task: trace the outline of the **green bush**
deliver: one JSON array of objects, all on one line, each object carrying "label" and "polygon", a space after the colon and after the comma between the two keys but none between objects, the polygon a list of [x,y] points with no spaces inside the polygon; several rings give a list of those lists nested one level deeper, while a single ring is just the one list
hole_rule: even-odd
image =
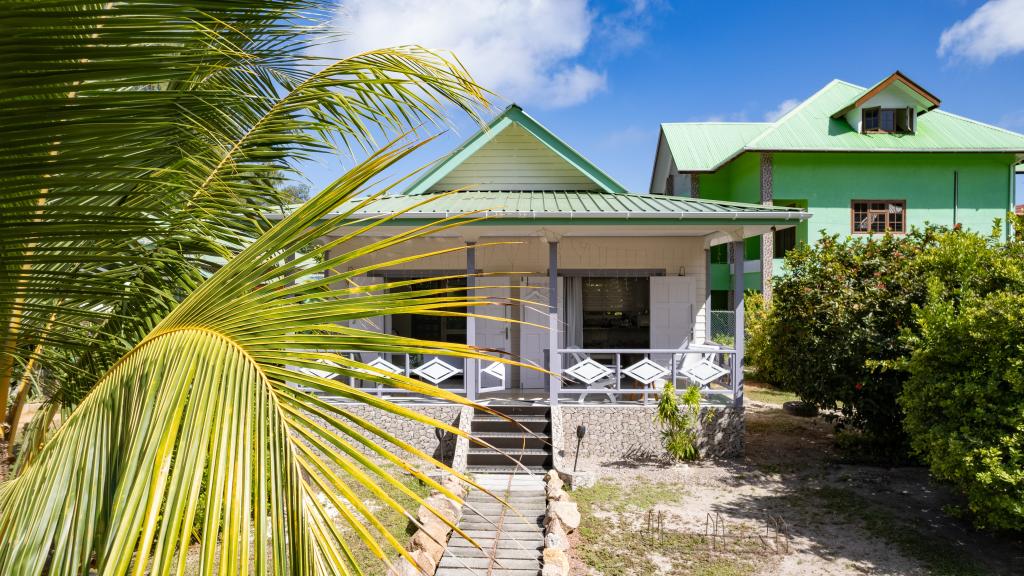
[{"label": "green bush", "polygon": [[803,400],[833,414],[840,430],[849,427],[856,433],[860,449],[877,452],[860,456],[887,459],[897,458],[906,453],[907,443],[897,400],[907,373],[900,366],[911,350],[900,334],[913,323],[913,307],[924,302],[926,290],[915,269],[915,257],[935,241],[937,230],[929,229],[901,237],[845,238],[823,235],[814,246],[802,246],[786,254],[787,275],[775,279],[773,302],[768,312],[754,299],[748,313],[751,329],[748,355],[759,374],[771,383],[798,394]]},{"label": "green bush", "polygon": [[752,291],[745,294],[744,307],[744,325],[746,334],[744,363],[752,372],[755,379],[777,386],[782,386],[781,378],[776,375],[777,363],[771,349],[770,335],[772,328],[773,317],[761,293]]},{"label": "green bush", "polygon": [[656,420],[663,428],[662,432],[664,444],[667,452],[673,457],[679,460],[695,460],[699,458],[699,451],[697,445],[701,394],[698,386],[690,386],[681,394],[677,394],[673,382],[666,382],[662,391],[655,416]]},{"label": "green bush", "polygon": [[1024,293],[1000,292],[962,299],[959,306],[937,295],[922,309],[920,315],[920,346],[910,358],[910,375],[900,401],[906,413],[905,425],[914,449],[928,465],[936,478],[951,481],[966,495],[969,507],[980,526],[1024,530]]},{"label": "green bush", "polygon": [[910,374],[900,400],[912,448],[927,463],[935,477],[952,482],[964,493],[977,524],[997,528],[1024,530],[1024,246],[1019,242],[1004,244],[972,234],[944,234],[938,243],[920,256],[919,266],[930,271],[928,299],[916,316],[918,330],[907,338],[914,350],[907,365]]}]

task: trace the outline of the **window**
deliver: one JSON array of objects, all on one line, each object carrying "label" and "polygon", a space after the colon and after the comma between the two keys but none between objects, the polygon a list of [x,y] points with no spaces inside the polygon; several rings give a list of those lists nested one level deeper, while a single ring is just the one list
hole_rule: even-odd
[{"label": "window", "polygon": [[[466,318],[458,316],[444,316],[401,314],[396,314],[391,317],[392,330],[395,335],[420,339],[453,343],[466,343]],[[405,286],[392,290],[392,292],[403,292],[413,290],[425,290],[447,288],[457,289],[466,287],[466,278],[454,278],[445,280],[424,282],[413,286]],[[466,308],[451,309],[453,312],[464,313]]]},{"label": "window", "polygon": [[781,230],[774,231],[773,254],[773,258],[784,258],[787,252],[795,248],[797,239],[797,230],[795,226]]},{"label": "window", "polygon": [[650,348],[650,281],[648,277],[587,277],[582,280],[583,347],[595,349],[628,348]]},{"label": "window", "polygon": [[913,125],[915,116],[913,108],[885,108],[876,107],[862,109],[862,132],[867,133],[911,133],[915,130]]},{"label": "window", "polygon": [[905,232],[906,206],[904,200],[892,200],[884,201],[874,200],[868,201],[856,200],[852,202],[851,211],[852,215],[851,230],[852,234],[892,233],[901,234]]}]

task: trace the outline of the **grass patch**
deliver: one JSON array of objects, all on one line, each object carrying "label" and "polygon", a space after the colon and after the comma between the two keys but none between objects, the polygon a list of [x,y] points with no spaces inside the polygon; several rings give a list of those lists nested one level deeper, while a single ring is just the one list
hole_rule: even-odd
[{"label": "grass patch", "polygon": [[[362,501],[367,505],[389,533],[393,535],[402,545],[407,545],[412,532],[409,520],[402,514],[389,506],[357,482],[353,481],[348,484]],[[344,519],[339,517],[337,521],[340,532],[344,535],[360,567],[367,576],[385,576],[386,566],[346,523]],[[383,490],[413,515],[417,512],[418,506],[412,498],[404,494],[397,488],[374,476]],[[429,495],[431,489],[412,476],[400,472],[396,469],[390,469],[389,472],[404,485],[422,498]],[[366,522],[367,527],[379,545],[392,560],[396,559],[399,555],[375,528]]]},{"label": "grass patch", "polygon": [[744,384],[744,394],[746,398],[763,403],[777,405],[781,406],[783,403],[791,401],[799,401],[799,397],[794,393],[772,387],[768,385],[759,383],[755,384],[750,382]]},{"label": "grass patch", "polygon": [[927,536],[918,530],[910,523],[871,503],[851,490],[832,487],[821,487],[813,492],[830,511],[859,520],[868,533],[895,546],[904,554],[921,563],[931,576],[983,576],[988,573],[978,567],[956,549],[937,543],[934,538]]},{"label": "grass patch", "polygon": [[624,512],[632,509],[645,511],[660,503],[680,503],[685,496],[683,487],[677,484],[665,483],[639,484],[626,488],[605,480],[601,480],[592,487],[573,490],[572,497],[582,506],[597,506],[603,510],[615,512]]},{"label": "grass patch", "polygon": [[[666,483],[639,484],[626,487],[607,481],[602,481],[590,488],[574,490],[573,495],[581,510],[580,542],[575,552],[584,563],[606,576],[634,576],[664,573],[674,575],[729,576],[748,576],[756,572],[757,564],[752,556],[712,551],[703,535],[688,533],[667,529],[659,534],[653,534],[646,529],[645,512],[658,503],[678,503],[686,496],[682,485]],[[745,544],[738,544],[737,553],[751,550],[738,550]]]}]

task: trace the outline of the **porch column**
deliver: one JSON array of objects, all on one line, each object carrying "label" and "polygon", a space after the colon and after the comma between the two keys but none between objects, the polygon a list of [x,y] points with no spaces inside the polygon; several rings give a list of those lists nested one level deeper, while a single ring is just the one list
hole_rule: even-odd
[{"label": "porch column", "polygon": [[558,286],[557,282],[558,276],[558,242],[549,239],[549,356],[548,369],[550,373],[548,377],[550,404],[557,405],[561,387],[561,358],[557,351],[559,343]]},{"label": "porch column", "polygon": [[[762,294],[766,303],[771,301],[772,295],[772,286],[774,247],[774,229],[770,232],[761,235],[761,260]],[[771,153],[762,153],[760,157],[760,194],[761,204],[767,206],[773,206],[773,158]]]},{"label": "porch column", "polygon": [[[743,359],[745,346],[744,319],[744,260],[741,256],[733,260],[733,287],[734,319],[734,344],[735,354],[732,365],[732,378],[734,394],[734,406],[743,407]],[[734,252],[738,255],[742,255],[744,244],[743,240],[733,242]]]},{"label": "porch column", "polygon": [[[477,397],[478,359],[466,358],[464,364],[464,379],[467,399],[475,401]],[[473,295],[473,288],[476,283],[474,275],[476,270],[475,261],[475,242],[467,241],[466,257],[467,263],[467,295]],[[476,319],[469,315],[466,319],[466,343],[470,346],[476,346]],[[466,311],[472,313],[473,309]]]},{"label": "porch column", "polygon": [[705,254],[705,303],[704,307],[705,313],[705,343],[710,342],[713,336],[712,331],[712,303],[711,292],[712,288],[711,269],[711,264],[710,247],[704,250]]}]

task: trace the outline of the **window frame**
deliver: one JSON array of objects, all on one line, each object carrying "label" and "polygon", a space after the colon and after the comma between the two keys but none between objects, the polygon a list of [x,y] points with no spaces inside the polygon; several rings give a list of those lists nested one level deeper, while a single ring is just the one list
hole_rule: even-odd
[{"label": "window frame", "polygon": [[[874,106],[861,109],[861,132],[865,134],[911,134],[915,133],[916,123],[916,115],[912,107],[901,108]],[[893,130],[886,130],[882,128],[882,118],[884,112],[891,112],[893,115]],[[872,112],[876,114],[876,127],[868,129],[867,124],[867,113]],[[899,114],[905,114],[904,121],[905,119],[906,129],[900,129]]]},{"label": "window frame", "polygon": [[[872,235],[881,235],[887,233],[895,235],[906,235],[908,226],[907,223],[907,201],[904,199],[855,199],[850,201],[850,234],[859,236]],[[882,231],[856,231],[856,204],[863,203],[868,205],[866,212],[869,218],[868,227],[870,229],[870,218],[871,214],[881,213],[885,215],[886,230]],[[897,231],[891,229],[889,225],[889,221],[888,217],[889,213],[888,205],[897,204],[902,207],[902,223],[901,230]],[[883,203],[887,205],[885,211],[873,210],[869,207],[873,203]]]}]

